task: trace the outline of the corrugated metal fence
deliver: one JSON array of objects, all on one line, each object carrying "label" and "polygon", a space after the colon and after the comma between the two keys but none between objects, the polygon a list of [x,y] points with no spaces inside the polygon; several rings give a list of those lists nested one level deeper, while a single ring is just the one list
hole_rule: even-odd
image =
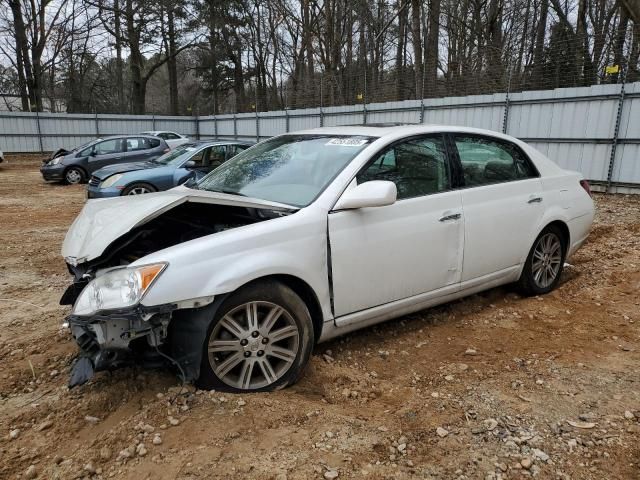
[{"label": "corrugated metal fence", "polygon": [[470,96],[319,108],[198,117],[138,116],[116,115],[0,113],[0,150],[7,152],[37,152],[72,146],[89,141],[97,136],[140,132],[147,130],[172,130],[198,138],[209,138],[257,140],[286,132],[323,126],[393,122],[447,124],[479,127],[504,132],[525,140],[564,167],[580,171],[590,180],[622,186],[640,186],[640,82],[624,85],[609,85],[504,94]]}]

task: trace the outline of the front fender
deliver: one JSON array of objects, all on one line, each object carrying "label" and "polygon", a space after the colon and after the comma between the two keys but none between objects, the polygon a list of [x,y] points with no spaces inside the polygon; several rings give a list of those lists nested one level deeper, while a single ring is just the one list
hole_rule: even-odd
[{"label": "front fender", "polygon": [[302,210],[295,214],[233,229],[203,237],[159,251],[138,260],[136,265],[161,261],[170,263],[141,301],[143,305],[148,306],[179,302],[190,299],[227,294],[254,280],[273,275],[290,275],[307,283],[314,291],[320,303],[325,319],[331,318],[329,296],[326,235],[326,213],[315,211],[311,212]]}]

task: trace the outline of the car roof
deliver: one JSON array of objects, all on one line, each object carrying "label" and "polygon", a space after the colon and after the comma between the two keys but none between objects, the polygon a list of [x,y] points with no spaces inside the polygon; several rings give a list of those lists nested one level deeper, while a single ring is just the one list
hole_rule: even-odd
[{"label": "car roof", "polygon": [[243,141],[239,140],[196,140],[182,145],[245,145],[249,146],[254,145],[254,142]]},{"label": "car roof", "polygon": [[512,141],[516,139],[496,131],[471,127],[449,125],[431,124],[422,124],[382,123],[380,124],[352,125],[345,125],[329,127],[323,127],[293,132],[292,133],[297,134],[312,135],[317,134],[359,136],[365,136],[381,138],[386,137],[394,137],[401,138],[407,136],[434,133],[453,132],[485,135]]}]

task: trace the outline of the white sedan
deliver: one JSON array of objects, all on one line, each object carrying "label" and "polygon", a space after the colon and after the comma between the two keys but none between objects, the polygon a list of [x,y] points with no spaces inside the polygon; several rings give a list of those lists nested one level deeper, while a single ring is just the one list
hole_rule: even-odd
[{"label": "white sedan", "polygon": [[188,137],[174,132],[168,131],[146,131],[141,134],[153,136],[161,138],[166,142],[170,149],[174,149],[178,146],[191,142],[191,139]]},{"label": "white sedan", "polygon": [[74,307],[67,321],[82,352],[73,371],[71,385],[85,382],[95,371],[140,362],[154,352],[176,365],[184,378],[195,381],[200,387],[232,391],[274,390],[292,384],[300,377],[315,344],[338,335],[501,285],[515,283],[525,295],[543,295],[558,286],[565,261],[585,242],[595,214],[588,183],[576,172],[564,170],[527,144],[508,136],[480,129],[424,125],[393,127],[338,127],[317,129],[273,137],[241,153],[194,184],[140,197],[125,197],[88,202],[67,233],[62,252],[75,279],[60,302]]}]

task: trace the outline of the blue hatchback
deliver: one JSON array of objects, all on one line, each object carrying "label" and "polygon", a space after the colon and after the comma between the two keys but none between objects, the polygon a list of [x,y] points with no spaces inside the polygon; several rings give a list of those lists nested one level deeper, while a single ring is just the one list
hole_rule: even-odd
[{"label": "blue hatchback", "polygon": [[87,189],[87,195],[90,199],[142,194],[166,190],[182,184],[193,177],[196,181],[230,158],[250,147],[253,143],[230,141],[201,141],[182,145],[154,160],[149,161],[115,165],[108,166],[94,172],[89,181]]}]

